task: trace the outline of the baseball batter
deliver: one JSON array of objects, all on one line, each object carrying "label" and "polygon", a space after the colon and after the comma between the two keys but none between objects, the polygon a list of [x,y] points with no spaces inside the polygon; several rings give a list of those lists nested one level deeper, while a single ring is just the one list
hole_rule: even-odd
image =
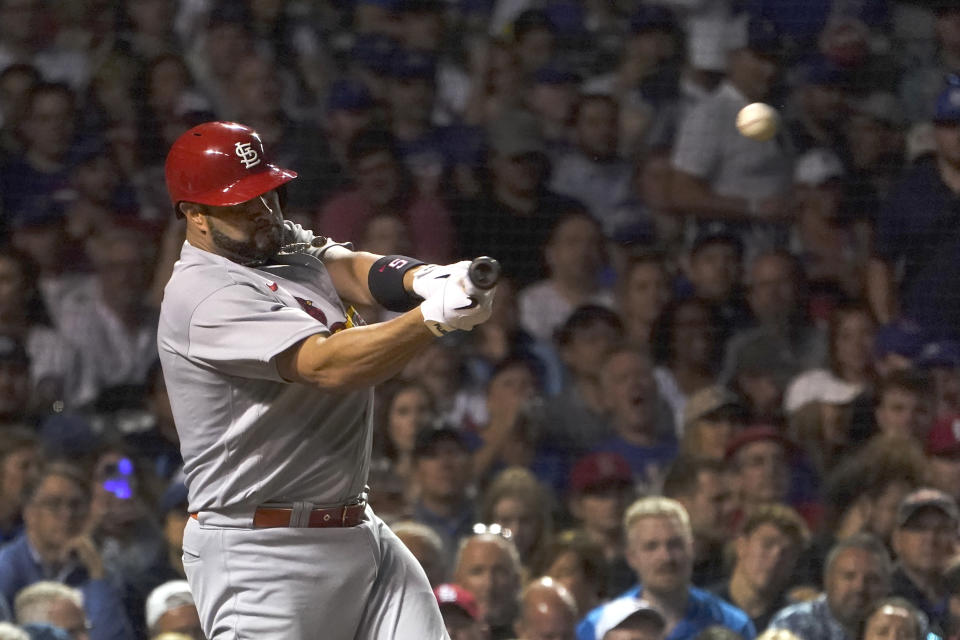
[{"label": "baseball batter", "polygon": [[[447,266],[423,265],[412,258],[355,252],[283,220],[278,189],[297,174],[269,163],[257,132],[237,123],[213,122],[188,130],[173,144],[166,161],[166,183],[177,214],[186,219],[186,239],[161,305],[158,346],[182,449],[191,514],[183,540],[184,567],[199,610],[205,635],[211,639],[447,639],[434,595],[417,561],[366,504],[365,490],[371,447],[372,385],[392,375],[438,334],[471,328],[489,318],[492,292],[473,291],[466,276],[467,262]],[[363,326],[345,304],[377,302],[405,314],[380,324]]]}]

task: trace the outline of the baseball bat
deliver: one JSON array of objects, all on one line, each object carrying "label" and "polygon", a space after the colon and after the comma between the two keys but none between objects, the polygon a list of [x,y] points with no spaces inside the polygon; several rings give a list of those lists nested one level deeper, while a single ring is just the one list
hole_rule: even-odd
[{"label": "baseball bat", "polygon": [[468,269],[468,277],[472,285],[478,289],[483,290],[489,290],[495,286],[500,276],[501,268],[499,263],[496,259],[486,256],[482,256],[473,259]]}]

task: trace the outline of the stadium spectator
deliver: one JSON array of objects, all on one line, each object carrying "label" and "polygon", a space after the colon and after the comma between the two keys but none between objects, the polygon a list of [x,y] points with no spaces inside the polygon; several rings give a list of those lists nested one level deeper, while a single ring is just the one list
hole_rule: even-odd
[{"label": "stadium spectator", "polygon": [[204,635],[201,628],[199,615],[188,585],[185,580],[173,580],[159,585],[151,591],[146,600],[146,620],[151,639],[163,633],[174,632],[184,634],[192,640],[204,640]]},{"label": "stadium spectator", "polygon": [[21,428],[7,428],[0,431],[0,544],[11,541],[19,535],[23,528],[22,511],[22,495],[24,487],[37,470],[40,462],[38,440],[34,432]]},{"label": "stadium spectator", "polygon": [[437,586],[434,590],[446,628],[452,640],[489,640],[488,628],[480,618],[476,598],[467,590],[455,584],[445,583]]},{"label": "stadium spectator", "polygon": [[905,598],[925,614],[934,630],[942,634],[947,621],[948,596],[943,583],[943,570],[948,561],[955,553],[960,522],[960,512],[955,501],[949,495],[934,489],[924,488],[915,491],[905,497],[898,507],[897,525],[892,534],[892,546],[895,553],[896,567],[892,576],[891,594]]},{"label": "stadium spectator", "polygon": [[625,342],[638,349],[648,347],[654,324],[670,298],[669,278],[664,261],[664,256],[657,253],[649,252],[629,257],[621,270],[617,290],[617,311],[623,323]]},{"label": "stadium spectator", "polygon": [[682,425],[682,433],[679,444],[680,454],[686,458],[696,458],[723,461],[730,442],[745,425],[746,413],[737,396],[722,386],[712,385],[693,393],[685,404]]},{"label": "stadium spectator", "polygon": [[877,640],[892,636],[908,640],[921,640],[928,636],[928,627],[924,614],[911,603],[903,598],[892,596],[880,600],[870,607],[864,620],[862,631],[858,637],[862,640]]},{"label": "stadium spectator", "polygon": [[680,503],[689,514],[693,543],[693,563],[691,581],[696,585],[710,586],[722,580],[728,573],[725,550],[733,535],[738,504],[730,470],[724,462],[714,459],[681,457],[674,461],[665,476],[663,487],[663,495]]},{"label": "stadium spectator", "polygon": [[677,455],[676,435],[671,411],[658,390],[651,360],[643,353],[626,347],[612,351],[605,360],[600,371],[601,397],[608,416],[611,436],[598,442],[593,450],[620,454],[627,460],[632,472],[635,486],[644,493],[657,493],[667,467]]},{"label": "stadium spectator", "polygon": [[549,158],[554,159],[572,150],[572,120],[579,98],[578,86],[581,79],[575,72],[559,61],[552,61],[534,72],[529,81],[524,99],[524,106],[535,116],[542,126]]},{"label": "stadium spectator", "polygon": [[933,342],[925,345],[916,363],[917,368],[927,374],[933,394],[931,406],[930,417],[934,417],[953,412],[960,411],[960,341],[952,340],[942,340]]},{"label": "stadium spectator", "polygon": [[106,389],[119,385],[146,383],[149,369],[157,357],[156,335],[158,312],[148,307],[143,292],[148,288],[153,255],[147,233],[131,227],[111,227],[100,232],[90,245],[90,255],[96,269],[96,281],[94,295],[89,304],[76,307],[62,319],[61,331],[80,353],[83,373],[83,388],[88,400],[92,400]]},{"label": "stadium spectator", "polygon": [[663,616],[657,610],[641,599],[627,596],[617,599],[609,604],[597,624],[595,637],[599,640],[663,640],[666,627],[666,622]]},{"label": "stadium spectator", "polygon": [[711,386],[717,378],[721,348],[718,332],[720,321],[713,306],[706,301],[694,297],[673,302],[665,307],[654,328],[651,347],[656,366],[654,370],[658,390],[673,412],[673,420],[678,433],[682,433],[685,407],[689,397],[704,388]]},{"label": "stadium spectator", "polygon": [[513,47],[517,52],[524,72],[528,75],[547,64],[555,55],[557,44],[557,29],[546,12],[534,9],[530,9],[519,14],[513,22],[512,28],[513,40]]},{"label": "stadium spectator", "polygon": [[25,114],[21,131],[24,142],[23,154],[9,162],[4,171],[2,181],[2,204],[5,215],[14,217],[22,215],[32,207],[36,199],[65,196],[68,185],[69,153],[75,140],[76,128],[76,95],[67,85],[48,83],[39,83],[32,88],[26,99]]},{"label": "stadium spectator", "polygon": [[499,525],[508,530],[520,556],[522,566],[526,569],[541,564],[539,557],[549,547],[553,532],[552,511],[552,496],[530,471],[522,467],[509,467],[495,476],[485,491],[480,507],[480,518],[482,522]]},{"label": "stadium spectator", "polygon": [[927,434],[925,445],[925,453],[927,457],[927,482],[930,486],[945,492],[955,500],[960,499],[960,414],[947,414],[936,421],[933,426]]},{"label": "stadium spectator", "polygon": [[755,628],[765,629],[773,615],[788,604],[786,594],[795,577],[794,570],[801,553],[809,538],[809,531],[798,513],[783,505],[772,504],[757,507],[747,515],[735,542],[735,563],[728,579],[713,588],[715,594],[743,610],[751,619]]},{"label": "stadium spectator", "polygon": [[14,601],[14,612],[18,625],[39,624],[49,624],[62,629],[74,640],[90,640],[90,626],[83,608],[83,594],[78,590],[58,582],[42,581],[33,584],[19,591]]},{"label": "stadium spectator", "polygon": [[[796,254],[808,277],[814,298],[811,302],[815,316],[823,316],[836,299],[845,296],[856,298],[861,292],[866,262],[870,229],[863,229],[846,209],[850,207],[846,171],[839,156],[831,149],[813,148],[797,159],[793,176],[793,190],[798,204],[797,217],[790,244],[792,252]],[[822,312],[816,307],[827,307]]]},{"label": "stadium spectator", "polygon": [[[902,316],[917,322],[925,331],[938,338],[956,338],[960,306],[940,304],[942,300],[949,300],[957,278],[956,239],[943,224],[943,218],[951,209],[960,189],[960,105],[960,86],[948,85],[938,97],[935,116],[936,157],[918,163],[909,169],[887,199],[878,219],[875,255],[869,264],[867,290],[873,312],[881,323],[888,323]],[[902,279],[895,279],[893,265],[902,261]],[[922,198],[922,206],[918,206],[918,198]]]},{"label": "stadium spectator", "polygon": [[156,360],[150,368],[146,380],[146,406],[151,422],[148,428],[125,435],[124,446],[129,447],[134,454],[151,467],[150,471],[160,480],[166,482],[182,473],[183,460],[179,448],[179,439],[173,419],[169,398],[159,360]]},{"label": "stadium spectator", "polygon": [[906,322],[899,322],[878,327],[876,335],[875,350],[875,367],[879,375],[885,376],[895,371],[911,368],[920,354],[925,343],[923,334],[919,326],[914,323]]},{"label": "stadium spectator", "polygon": [[91,538],[83,533],[83,526],[89,507],[88,483],[82,474],[73,467],[61,463],[45,467],[24,489],[24,532],[0,550],[0,593],[9,603],[20,589],[51,577],[58,577],[60,582],[82,591],[85,612],[93,627],[90,640],[127,640],[133,636],[120,599],[106,578],[102,557]]},{"label": "stadium spectator", "polygon": [[549,277],[520,291],[518,298],[521,325],[531,336],[549,342],[558,326],[562,325],[576,308],[591,304],[611,306],[611,297],[600,285],[599,278],[603,263],[603,250],[601,230],[596,220],[584,212],[570,212],[556,221],[544,247],[544,259]]},{"label": "stadium spectator", "polygon": [[548,190],[549,163],[539,122],[530,114],[512,110],[492,121],[488,129],[490,186],[483,195],[460,204],[457,211],[456,222],[461,254],[470,256],[497,255],[505,275],[511,277],[520,288],[544,277],[540,256],[550,231],[557,219],[567,212],[584,210],[583,204]]},{"label": "stadium spectator", "polygon": [[165,554],[155,567],[155,578],[158,582],[181,579],[185,578],[185,571],[183,567],[182,552],[184,528],[189,518],[187,492],[186,487],[181,480],[174,480],[169,484],[159,500],[158,513],[160,517],[165,545]]},{"label": "stadium spectator", "polygon": [[684,276],[689,282],[690,290],[685,293],[709,302],[715,306],[720,317],[719,338],[725,341],[734,331],[748,324],[749,314],[740,285],[744,247],[742,242],[729,226],[720,222],[700,224],[686,258],[682,263]]},{"label": "stadium spectator", "polygon": [[627,461],[620,454],[594,453],[581,458],[572,468],[569,486],[568,507],[579,528],[591,542],[600,546],[604,567],[601,585],[604,593],[615,593],[627,587],[634,580],[624,558],[624,535],[622,519],[625,510],[635,495],[632,473]]},{"label": "stadium spectator", "polygon": [[468,534],[474,521],[474,505],[467,493],[473,479],[470,472],[470,456],[461,433],[447,427],[435,428],[431,427],[421,428],[416,437],[413,452],[414,478],[421,491],[412,511],[412,519],[431,527],[443,540],[447,556],[451,557],[461,536]]},{"label": "stadium spectator", "polygon": [[732,439],[727,449],[726,458],[736,476],[739,504],[744,511],[763,504],[785,502],[791,489],[791,458],[796,446],[774,427],[759,425],[754,425],[745,429]]},{"label": "stadium spectator", "polygon": [[2,119],[0,126],[0,153],[9,156],[19,155],[23,150],[19,131],[26,113],[26,100],[33,86],[41,81],[40,73],[36,68],[28,64],[16,63],[6,66],[0,73],[0,115]]},{"label": "stadium spectator", "polygon": [[556,535],[551,544],[541,556],[543,565],[534,568],[534,573],[552,578],[567,589],[575,599],[578,614],[591,610],[598,604],[605,593],[605,560],[602,546],[590,538],[584,531],[569,530]]},{"label": "stadium spectator", "polygon": [[31,383],[30,376],[30,360],[22,343],[14,337],[6,335],[0,335],[0,425],[6,426],[29,424],[30,420]]},{"label": "stadium spectator", "polygon": [[791,605],[777,613],[769,624],[769,629],[786,629],[803,638],[812,637],[827,640],[854,640],[859,637],[860,626],[864,621],[871,603],[889,593],[891,570],[890,558],[882,543],[869,534],[856,534],[839,542],[832,548],[825,565],[824,579],[825,593],[813,600]]},{"label": "stadium spectator", "polygon": [[853,448],[851,432],[852,416],[851,404],[861,391],[861,386],[846,381],[836,376],[833,372],[821,369],[815,369],[797,376],[790,384],[785,395],[784,408],[788,418],[788,433],[794,442],[798,443],[821,476],[828,473],[843,455]]},{"label": "stadium spectator", "polygon": [[844,152],[842,130],[847,121],[847,103],[845,93],[849,80],[844,70],[822,55],[816,55],[800,66],[797,80],[785,124],[785,128],[797,153],[803,154],[815,148],[827,149],[840,153]]},{"label": "stadium spectator", "polygon": [[927,380],[913,371],[893,371],[880,381],[876,396],[876,407],[874,411],[877,433],[902,438],[914,438],[922,443],[927,434],[932,416],[932,391]]},{"label": "stadium spectator", "polygon": [[[741,633],[748,640],[756,636],[753,625],[743,612],[713,595],[690,585],[693,554],[692,535],[686,510],[679,503],[666,498],[651,496],[637,501],[628,509],[624,520],[627,542],[627,556],[640,584],[623,593],[621,597],[641,597],[661,613],[665,621],[665,635],[666,639],[691,637],[712,624],[721,624]],[[615,607],[618,599],[590,611],[579,625],[577,631],[577,640],[594,640],[597,636],[597,629],[610,607]]]},{"label": "stadium spectator", "polygon": [[620,107],[612,96],[599,94],[582,94],[574,112],[573,127],[574,148],[554,159],[551,187],[558,193],[581,200],[590,212],[600,223],[605,236],[610,237],[628,226],[647,223],[645,210],[635,194],[635,168],[619,155],[617,145],[618,137],[617,125],[621,118]]},{"label": "stadium spectator", "polygon": [[554,397],[547,406],[547,415],[545,423],[545,435],[560,448],[574,455],[589,450],[610,433],[609,427],[604,418],[603,386],[600,379],[601,368],[607,357],[623,337],[623,326],[617,314],[607,308],[595,306],[586,306],[576,309],[558,329],[554,337],[566,375],[565,386],[562,393]]},{"label": "stadium spectator", "polygon": [[952,74],[960,73],[960,10],[950,3],[938,3],[935,7],[936,14],[935,33],[937,47],[936,58],[928,63],[906,69],[899,87],[900,96],[906,109],[908,120],[913,123],[928,122],[934,118],[936,111],[937,98],[943,89],[944,78]]},{"label": "stadium spectator", "polygon": [[533,581],[526,586],[520,595],[520,612],[515,625],[517,640],[573,640],[578,617],[576,604],[572,595],[563,585],[548,576]]},{"label": "stadium spectator", "polygon": [[436,588],[447,580],[448,564],[442,539],[428,526],[408,520],[404,520],[392,525],[391,529],[416,558],[425,572],[431,585]]},{"label": "stadium spectator", "polygon": [[681,122],[672,158],[674,171],[671,183],[672,207],[676,213],[694,217],[698,220],[725,220],[737,224],[737,232],[751,250],[768,249],[784,239],[784,224],[792,219],[786,195],[792,171],[791,157],[776,139],[763,142],[746,139],[737,131],[735,125],[737,112],[748,103],[765,100],[772,90],[779,72],[780,38],[775,26],[768,21],[745,14],[726,25],[725,43],[729,51],[727,76],[719,88],[692,109]]},{"label": "stadium spectator", "polygon": [[521,568],[518,554],[511,540],[497,533],[477,533],[463,539],[458,551],[454,572],[454,583],[471,593],[476,600],[479,616],[489,627],[491,640],[502,640],[512,637],[514,623],[517,617],[521,584]]},{"label": "stadium spectator", "polygon": [[389,133],[379,130],[365,130],[358,133],[350,143],[348,153],[350,168],[356,186],[330,199],[318,214],[315,227],[339,241],[360,242],[365,228],[376,215],[393,215],[402,220],[413,243],[413,251],[424,260],[442,263],[447,262],[452,253],[451,240],[452,230],[448,213],[442,204],[432,195],[419,193],[410,182],[411,177],[401,161],[396,139]]}]

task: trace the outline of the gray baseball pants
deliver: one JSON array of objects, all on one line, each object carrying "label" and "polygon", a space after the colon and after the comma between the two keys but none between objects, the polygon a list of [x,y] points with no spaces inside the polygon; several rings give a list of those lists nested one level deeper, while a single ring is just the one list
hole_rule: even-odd
[{"label": "gray baseball pants", "polygon": [[419,563],[392,532],[368,507],[366,521],[353,528],[281,528],[259,529],[218,526],[190,518],[185,529],[183,548],[184,569],[196,602],[205,636],[210,640],[449,640],[433,593]]}]

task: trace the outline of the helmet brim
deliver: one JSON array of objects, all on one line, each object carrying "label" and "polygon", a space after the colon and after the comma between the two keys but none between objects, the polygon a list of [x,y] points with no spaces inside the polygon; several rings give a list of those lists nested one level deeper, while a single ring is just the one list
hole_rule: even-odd
[{"label": "helmet brim", "polygon": [[279,187],[296,178],[298,174],[294,171],[268,164],[263,171],[248,175],[224,187],[191,197],[190,201],[211,206],[227,206],[238,205]]}]

